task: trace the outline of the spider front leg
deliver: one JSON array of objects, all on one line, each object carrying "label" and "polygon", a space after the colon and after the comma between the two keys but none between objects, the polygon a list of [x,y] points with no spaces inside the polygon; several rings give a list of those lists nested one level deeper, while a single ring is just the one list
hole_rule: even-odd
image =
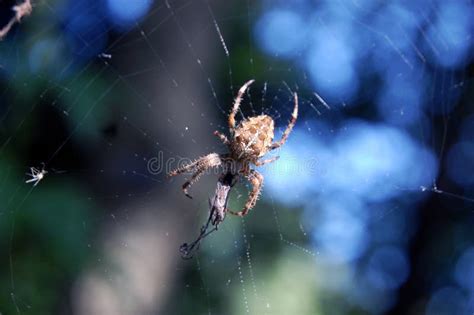
[{"label": "spider front leg", "polygon": [[292,117],[289,124],[283,134],[281,140],[272,144],[271,149],[272,150],[276,149],[280,147],[285,143],[295,124],[297,119],[298,113],[298,98],[296,92],[294,95],[294,100],[295,104],[294,109],[292,113]]},{"label": "spider front leg", "polygon": [[236,122],[235,121],[235,116],[242,100],[243,95],[248,87],[249,86],[255,81],[253,80],[248,80],[239,90],[237,96],[234,102],[232,110],[228,118],[228,122],[231,134],[232,136],[234,131]]},{"label": "spider front leg", "polygon": [[226,136],[226,135],[223,134],[216,130],[215,132],[214,130],[214,135],[218,137],[225,145],[229,145],[230,143],[230,142]]},{"label": "spider front leg", "polygon": [[29,183],[37,181],[37,179],[38,178],[34,177],[30,179],[25,181],[25,183]]},{"label": "spider front leg", "polygon": [[255,170],[251,169],[247,175],[245,177],[248,179],[252,186],[252,190],[249,195],[249,198],[244,207],[241,211],[237,212],[231,211],[229,210],[230,213],[241,217],[245,216],[249,211],[251,209],[254,207],[260,194],[262,187],[264,178],[263,177],[260,173]]},{"label": "spider front leg", "polygon": [[266,164],[271,163],[279,159],[279,156],[277,156],[267,159],[259,161],[256,161],[255,164],[257,166],[262,166]]},{"label": "spider front leg", "polygon": [[191,179],[185,182],[182,187],[184,193],[187,197],[191,198],[193,197],[189,195],[188,190],[191,185],[198,181],[201,175],[209,168],[216,167],[221,165],[221,158],[217,153],[212,153],[199,159],[191,163],[169,173],[168,177],[174,176],[184,172],[194,170],[194,174],[192,175]]},{"label": "spider front leg", "polygon": [[37,169],[33,167],[30,167],[30,171],[28,174],[28,172],[24,174],[31,176],[36,176],[40,171]]},{"label": "spider front leg", "polygon": [[187,172],[189,172],[194,169],[201,160],[205,158],[206,157],[203,157],[188,164],[169,172],[166,177],[168,178]]}]

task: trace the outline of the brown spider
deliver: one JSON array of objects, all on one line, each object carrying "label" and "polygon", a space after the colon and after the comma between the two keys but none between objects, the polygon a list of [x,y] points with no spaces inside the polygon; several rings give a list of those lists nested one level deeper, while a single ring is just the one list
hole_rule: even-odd
[{"label": "brown spider", "polygon": [[[243,217],[254,207],[260,194],[263,183],[263,176],[249,165],[260,166],[277,160],[279,156],[259,161],[268,151],[281,147],[286,141],[296,122],[298,111],[298,101],[296,92],[294,96],[294,108],[290,122],[279,141],[273,143],[274,131],[274,121],[270,116],[264,115],[255,116],[244,120],[236,127],[235,116],[238,110],[244,94],[247,89],[255,80],[250,80],[241,87],[234,102],[233,107],[228,119],[231,140],[218,131],[213,132],[229,149],[229,153],[220,155],[216,153],[212,153],[169,173],[168,178],[186,172],[193,172],[192,178],[183,184],[182,189],[186,196],[191,197],[188,193],[189,187],[196,182],[208,168],[223,166],[223,170],[218,181],[214,197],[209,200],[210,208],[210,213],[206,224],[202,227],[198,238],[190,244],[185,243],[179,248],[184,258],[191,258],[193,250],[197,250],[202,239],[217,229],[219,224],[223,221],[227,212]],[[244,176],[252,185],[252,190],[242,211],[236,212],[229,210],[227,206],[230,191],[240,176]],[[213,224],[213,228],[208,232],[209,224]]]},{"label": "brown spider", "polygon": [[[273,162],[279,158],[279,156],[259,161],[267,152],[281,147],[286,141],[296,122],[298,111],[298,100],[296,92],[294,96],[294,108],[290,122],[279,141],[273,143],[274,131],[274,120],[268,115],[255,116],[244,120],[236,127],[235,116],[238,110],[244,94],[247,89],[255,80],[249,80],[239,90],[228,120],[231,141],[223,134],[217,131],[213,132],[229,149],[229,153],[221,155],[214,153],[204,156],[189,164],[168,173],[169,178],[185,172],[194,172],[191,178],[183,184],[182,189],[186,196],[191,197],[188,193],[189,187],[196,182],[208,168],[223,166],[223,171],[220,177],[214,198],[210,200],[211,208],[211,214],[207,225],[211,222],[215,227],[224,220],[226,212],[243,217],[254,207],[261,192],[264,177],[258,172],[251,168],[251,164],[258,166]],[[238,212],[231,211],[227,207],[228,194],[239,176],[243,176],[251,183],[252,187],[248,200],[242,210]]]}]

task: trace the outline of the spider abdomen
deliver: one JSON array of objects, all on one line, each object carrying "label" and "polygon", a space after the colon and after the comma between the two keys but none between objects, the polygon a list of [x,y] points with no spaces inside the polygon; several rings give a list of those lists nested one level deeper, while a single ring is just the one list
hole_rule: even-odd
[{"label": "spider abdomen", "polygon": [[274,122],[272,118],[266,115],[261,115],[259,116],[251,117],[241,122],[239,126],[235,129],[234,140],[232,146],[232,150],[235,156],[240,160],[246,160],[255,161],[266,154],[272,144],[274,133]]}]

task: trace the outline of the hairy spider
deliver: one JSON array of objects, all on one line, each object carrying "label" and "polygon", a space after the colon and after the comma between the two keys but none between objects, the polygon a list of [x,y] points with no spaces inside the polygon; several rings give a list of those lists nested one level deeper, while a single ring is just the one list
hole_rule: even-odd
[{"label": "hairy spider", "polygon": [[[191,198],[188,192],[189,187],[196,182],[207,169],[222,166],[223,170],[219,178],[215,192],[214,197],[209,200],[210,212],[206,224],[202,226],[199,236],[193,243],[183,243],[180,248],[183,258],[191,258],[193,251],[198,249],[202,239],[218,229],[218,225],[223,221],[227,212],[241,217],[247,214],[255,205],[260,194],[263,183],[263,176],[251,167],[251,165],[260,166],[277,160],[279,156],[268,159],[260,160],[267,152],[281,147],[286,141],[296,122],[298,111],[298,100],[296,92],[294,96],[294,108],[290,122],[279,141],[273,143],[274,131],[274,121],[269,115],[261,115],[245,119],[236,127],[235,116],[238,110],[244,94],[247,89],[255,80],[250,80],[240,88],[228,119],[231,141],[223,134],[217,131],[213,132],[229,149],[229,153],[223,154],[211,153],[169,173],[168,178],[186,172],[193,172],[191,179],[185,182],[182,187],[184,194]],[[230,211],[227,205],[230,191],[241,175],[251,183],[252,187],[249,197],[243,209],[238,212]],[[209,231],[207,230],[212,223],[213,228]]]},{"label": "hairy spider", "polygon": [[[260,115],[245,119],[236,126],[235,116],[238,110],[244,94],[247,89],[255,80],[249,80],[239,90],[228,119],[230,135],[230,140],[223,134],[218,131],[213,132],[229,149],[229,153],[223,154],[212,153],[200,158],[189,164],[168,173],[169,178],[185,172],[193,172],[191,178],[183,184],[182,188],[185,195],[191,198],[188,192],[189,187],[196,182],[208,168],[223,166],[223,170],[218,183],[223,187],[216,189],[216,195],[211,203],[211,216],[209,220],[215,227],[224,220],[226,212],[243,217],[254,207],[261,192],[264,178],[260,173],[251,168],[251,164],[259,166],[275,161],[279,156],[260,160],[266,153],[282,146],[286,141],[296,122],[298,113],[298,100],[296,92],[294,96],[294,108],[290,122],[279,141],[273,143],[274,133],[274,121],[269,115]],[[249,197],[243,209],[237,212],[232,211],[227,208],[227,200],[230,189],[241,175],[251,183],[252,187]],[[218,193],[225,196],[219,197]]]}]

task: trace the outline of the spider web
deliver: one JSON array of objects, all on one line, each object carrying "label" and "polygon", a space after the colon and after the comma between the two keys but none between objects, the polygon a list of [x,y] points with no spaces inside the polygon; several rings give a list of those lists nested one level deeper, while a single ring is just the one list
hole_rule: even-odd
[{"label": "spider web", "polygon": [[[474,259],[470,229],[474,199],[472,175],[473,166],[472,65],[472,1],[415,1],[411,4],[378,4],[372,1],[271,2],[165,1],[40,1],[34,3],[33,13],[14,28],[1,45],[0,131],[1,259],[0,314],[76,313],[81,314],[292,314],[401,313],[420,309],[430,315],[442,311],[449,300],[449,309],[472,313],[472,263]],[[192,200],[185,198],[180,188],[186,177],[166,180],[166,171],[211,152],[226,152],[213,133],[215,129],[227,134],[227,117],[238,88],[249,79],[255,79],[243,100],[237,119],[265,114],[275,119],[277,140],[288,123],[294,106],[293,93],[298,93],[300,110],[296,127],[280,151],[278,162],[259,168],[266,178],[262,196],[250,214],[242,219],[228,216],[218,231],[207,237],[192,260],[181,260],[179,246],[194,239],[208,214],[208,199],[214,192],[218,172],[210,172],[191,188]],[[250,187],[243,181],[233,190],[229,206],[236,211],[245,204]],[[49,174],[35,187],[25,184],[24,172],[43,163]],[[2,3],[8,10],[14,4]]]}]

